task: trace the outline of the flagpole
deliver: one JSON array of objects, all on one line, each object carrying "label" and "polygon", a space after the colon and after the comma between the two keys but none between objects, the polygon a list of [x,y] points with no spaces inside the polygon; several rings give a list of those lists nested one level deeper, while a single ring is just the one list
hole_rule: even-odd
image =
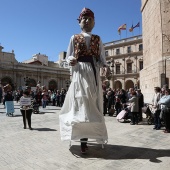
[{"label": "flagpole", "polygon": [[127,28],[128,28],[126,23],[126,39],[127,37]]}]

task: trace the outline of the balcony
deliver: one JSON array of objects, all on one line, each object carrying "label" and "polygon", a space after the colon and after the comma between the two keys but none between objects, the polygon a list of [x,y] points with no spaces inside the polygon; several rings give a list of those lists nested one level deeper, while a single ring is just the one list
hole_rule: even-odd
[{"label": "balcony", "polygon": [[122,74],[120,75],[125,74],[135,74],[139,73],[139,69],[135,70],[131,70],[119,71],[115,71],[114,73],[115,75],[119,75]]}]

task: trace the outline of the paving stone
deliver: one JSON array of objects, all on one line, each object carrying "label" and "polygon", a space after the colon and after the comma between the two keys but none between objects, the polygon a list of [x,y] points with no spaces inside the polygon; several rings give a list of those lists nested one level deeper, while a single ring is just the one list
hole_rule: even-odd
[{"label": "paving stone", "polygon": [[69,149],[69,142],[64,142],[60,140],[59,118],[58,120],[60,108],[53,106],[49,106],[45,109],[40,108],[40,111],[44,114],[32,114],[32,127],[35,128],[31,131],[28,129],[23,129],[22,117],[19,108],[19,104],[15,103],[15,110],[14,117],[6,117],[4,106],[0,104],[0,170],[81,170],[128,170],[148,170],[152,169],[157,170],[169,170],[170,164],[170,134],[165,134],[160,130],[153,130],[153,125],[148,125],[146,119],[138,125],[133,126],[128,123],[121,123],[117,121],[115,117],[105,116],[106,124],[109,138],[108,143],[104,145],[104,149],[99,145],[93,142],[89,142],[89,151],[85,156],[80,153],[80,141],[72,141],[72,145]]}]

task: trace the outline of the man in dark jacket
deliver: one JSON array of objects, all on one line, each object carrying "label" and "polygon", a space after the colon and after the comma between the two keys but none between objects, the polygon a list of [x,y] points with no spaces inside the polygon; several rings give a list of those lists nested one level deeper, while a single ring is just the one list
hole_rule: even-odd
[{"label": "man in dark jacket", "polygon": [[139,121],[142,121],[143,120],[142,113],[142,107],[144,107],[144,98],[143,94],[142,94],[140,89],[138,89],[137,92],[138,101],[139,105]]},{"label": "man in dark jacket", "polygon": [[107,93],[108,105],[108,113],[111,108],[113,104],[114,105],[115,104],[114,99],[115,101],[115,96],[114,91],[110,88],[109,88]]},{"label": "man in dark jacket", "polygon": [[2,95],[3,93],[2,88],[0,83],[0,104],[2,100]]}]

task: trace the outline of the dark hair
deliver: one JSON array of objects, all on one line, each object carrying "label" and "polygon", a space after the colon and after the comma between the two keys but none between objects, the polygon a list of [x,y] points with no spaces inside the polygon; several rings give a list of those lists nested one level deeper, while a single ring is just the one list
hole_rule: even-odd
[{"label": "dark hair", "polygon": [[161,88],[159,87],[154,87],[154,89],[158,92],[162,91],[161,90]]},{"label": "dark hair", "polygon": [[168,89],[164,90],[168,92],[169,95],[170,93],[170,89]]},{"label": "dark hair", "polygon": [[136,95],[136,92],[134,91],[130,94],[135,95]]},{"label": "dark hair", "polygon": [[26,90],[28,89],[24,90],[23,94],[27,95],[28,96],[30,94],[28,90]]}]

